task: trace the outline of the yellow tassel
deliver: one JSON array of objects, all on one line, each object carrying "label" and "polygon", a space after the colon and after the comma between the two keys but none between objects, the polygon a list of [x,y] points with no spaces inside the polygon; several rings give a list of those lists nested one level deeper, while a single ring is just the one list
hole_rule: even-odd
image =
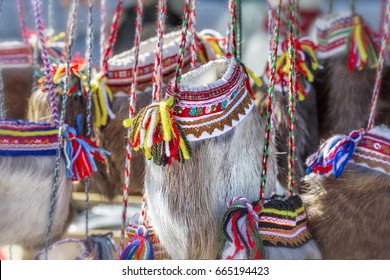
[{"label": "yellow tassel", "polygon": [[180,140],[180,148],[182,152],[183,156],[184,159],[186,160],[190,158],[190,155],[185,144],[183,139],[181,137]]},{"label": "yellow tassel", "polygon": [[252,70],[245,66],[246,71],[248,74],[253,80],[258,87],[261,87],[263,83],[261,79],[258,77],[257,76]]},{"label": "yellow tassel", "polygon": [[63,78],[64,73],[61,72],[65,69],[65,66],[64,65],[60,65],[55,73],[53,77],[53,82],[56,84],[60,83],[59,82],[59,80],[62,76]]},{"label": "yellow tassel", "polygon": [[170,114],[168,109],[167,108],[173,105],[173,97],[171,97],[166,101],[164,101],[160,102],[160,113],[163,131],[163,137],[164,141],[170,141],[172,136],[171,137],[172,126],[170,118]]}]

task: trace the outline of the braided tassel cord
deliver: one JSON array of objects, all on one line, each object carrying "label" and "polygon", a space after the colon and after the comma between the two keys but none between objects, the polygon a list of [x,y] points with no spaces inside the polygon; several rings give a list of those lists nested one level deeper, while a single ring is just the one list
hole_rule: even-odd
[{"label": "braided tassel cord", "polygon": [[190,19],[191,36],[192,40],[191,41],[191,70],[193,70],[197,68],[197,56],[198,48],[197,44],[196,27],[196,0],[192,0],[191,7],[190,15],[191,21]]},{"label": "braided tassel cord", "polygon": [[289,47],[288,45],[290,65],[289,70],[289,106],[288,110],[289,116],[289,137],[288,160],[288,193],[290,197],[294,193],[295,175],[295,116],[296,94],[296,56],[294,48],[296,25],[295,16],[296,0],[290,0],[290,20],[289,27],[290,31],[289,38]]},{"label": "braided tassel cord", "polygon": [[370,114],[368,123],[367,130],[369,130],[374,126],[376,110],[378,97],[380,90],[382,77],[383,73],[383,69],[385,57],[385,53],[387,45],[389,33],[389,28],[390,6],[390,0],[387,1],[386,12],[386,17],[384,22],[383,31],[384,29],[381,45],[381,49],[379,54],[379,58],[377,71],[376,73],[375,82],[372,99],[371,104]]},{"label": "braided tassel cord", "polygon": [[267,173],[267,165],[269,150],[269,146],[271,130],[271,121],[273,113],[272,109],[272,105],[274,102],[274,96],[276,76],[276,62],[278,53],[279,35],[280,17],[282,0],[278,0],[276,6],[277,14],[276,23],[273,31],[274,35],[273,40],[273,48],[271,52],[270,51],[269,65],[270,79],[268,93],[267,108],[265,132],[265,136],[263,146],[262,164],[262,168],[260,188],[260,204],[263,205],[264,201],[264,194],[266,185]]},{"label": "braided tassel cord", "polygon": [[160,100],[161,96],[162,85],[162,81],[163,77],[162,78],[163,68],[162,64],[163,56],[163,38],[165,30],[166,5],[166,0],[159,0],[158,7],[157,30],[157,43],[155,53],[154,75],[153,76],[153,102],[156,102]]},{"label": "braided tassel cord", "polygon": [[106,37],[106,27],[107,11],[106,0],[101,0],[100,19],[100,26],[101,24],[100,33],[100,43],[99,41],[100,49],[100,69],[103,69],[104,53],[104,49]]},{"label": "braided tassel cord", "polygon": [[[140,43],[142,30],[143,10],[143,0],[138,0],[137,11],[136,25],[135,34],[134,47],[135,51],[134,56],[135,63],[134,64],[131,88],[130,90],[129,105],[129,119],[132,119],[135,113],[136,95],[137,82],[138,68],[140,47]],[[130,143],[131,128],[129,126],[127,134],[126,156],[125,167],[125,180],[123,188],[122,215],[121,231],[120,242],[120,247],[122,252],[125,248],[125,234],[127,222],[128,191],[128,188],[130,184],[130,170],[132,157],[132,153]]]}]

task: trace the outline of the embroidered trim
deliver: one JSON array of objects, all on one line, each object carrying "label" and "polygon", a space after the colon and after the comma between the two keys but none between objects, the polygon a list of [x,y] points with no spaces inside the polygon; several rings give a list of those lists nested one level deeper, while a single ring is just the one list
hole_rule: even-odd
[{"label": "embroidered trim", "polygon": [[55,155],[58,143],[58,128],[47,123],[36,123],[19,120],[3,119],[5,120],[0,120],[0,156],[26,156],[30,155],[41,156]]}]

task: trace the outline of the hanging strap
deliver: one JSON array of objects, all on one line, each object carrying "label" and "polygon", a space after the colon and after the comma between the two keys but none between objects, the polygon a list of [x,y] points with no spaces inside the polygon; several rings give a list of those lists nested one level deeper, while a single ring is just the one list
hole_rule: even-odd
[{"label": "hanging strap", "polygon": [[124,0],[118,0],[117,6],[113,17],[113,21],[110,34],[105,50],[103,54],[103,59],[101,72],[102,70],[106,76],[108,69],[108,60],[110,57],[116,40],[119,27],[119,21],[123,7]]},{"label": "hanging strap", "polygon": [[190,64],[191,66],[191,70],[193,70],[197,68],[197,55],[198,49],[196,31],[196,4],[197,4],[196,0],[192,0],[190,15],[190,21],[191,39],[191,60]]},{"label": "hanging strap", "polygon": [[[132,119],[135,113],[136,95],[137,82],[138,68],[140,47],[140,43],[142,30],[143,10],[143,0],[138,0],[137,11],[136,24],[134,44],[134,64],[132,80],[130,92],[129,103],[129,119]],[[122,220],[121,227],[120,245],[119,256],[125,247],[125,235],[127,223],[127,215],[128,195],[128,191],[130,183],[130,171],[132,156],[131,146],[129,141],[131,133],[131,126],[129,126],[127,133],[126,157],[125,166],[125,180],[123,188]]]},{"label": "hanging strap", "polygon": [[[66,107],[68,96],[67,94],[64,94],[62,98],[61,117],[58,125],[59,127],[59,140],[57,148],[56,155],[54,170],[53,182],[51,196],[51,202],[50,207],[48,227],[45,244],[45,250],[46,260],[48,257],[48,249],[50,245],[51,239],[51,231],[53,220],[56,201],[56,196],[58,188],[60,162],[62,155],[62,144],[64,136],[64,123],[66,112]],[[66,72],[64,84],[64,93],[68,92],[69,86],[71,55],[74,42],[75,34],[75,20],[77,16],[77,12],[78,0],[73,0],[72,5],[71,14],[72,14],[70,26],[70,33],[67,53],[66,68]],[[40,19],[40,0],[34,0],[35,7],[36,11],[36,18]],[[42,29],[42,25],[37,22],[37,26],[41,26],[40,29]],[[48,66],[50,71],[50,63]],[[44,49],[42,45],[42,51]]]},{"label": "hanging strap", "polygon": [[184,12],[184,16],[182,25],[181,40],[179,51],[177,59],[176,71],[174,80],[174,84],[173,84],[175,96],[176,100],[178,98],[179,86],[181,80],[182,72],[184,57],[184,53],[187,39],[187,35],[189,26],[190,12],[190,8],[192,3],[191,0],[185,0]]},{"label": "hanging strap", "polygon": [[21,32],[22,39],[25,45],[27,46],[29,45],[28,41],[27,32],[27,28],[25,15],[24,10],[23,1],[21,0],[17,0],[17,6],[19,21]]},{"label": "hanging strap", "polygon": [[383,32],[384,30],[382,37],[381,49],[379,55],[378,66],[376,74],[375,83],[373,92],[370,112],[368,124],[367,129],[367,131],[371,129],[374,125],[377,105],[378,96],[380,91],[382,77],[383,75],[383,69],[384,63],[385,53],[387,46],[388,39],[389,33],[389,26],[390,4],[390,0],[387,1],[386,12],[386,16],[383,27]]},{"label": "hanging strap", "polygon": [[242,0],[236,0],[236,26],[237,24],[236,31],[237,45],[237,54],[236,56],[238,61],[241,61],[242,51]]},{"label": "hanging strap", "polygon": [[48,84],[48,89],[49,93],[50,105],[52,112],[52,116],[54,124],[58,127],[59,125],[58,114],[58,110],[56,102],[56,97],[54,92],[55,86],[52,79],[51,66],[46,45],[46,39],[44,34],[43,21],[41,14],[41,0],[33,0],[33,8],[35,16],[35,20],[39,41],[41,45],[42,51],[42,57],[46,79]]},{"label": "hanging strap", "polygon": [[296,75],[297,71],[296,66],[296,55],[295,51],[296,33],[296,22],[295,18],[296,10],[296,0],[290,0],[290,14],[289,33],[288,48],[290,64],[289,71],[289,104],[288,108],[289,118],[289,138],[288,161],[288,195],[290,196],[294,194],[295,176],[295,110],[297,91]]},{"label": "hanging strap", "polygon": [[233,57],[237,58],[237,44],[236,40],[237,32],[236,33],[237,27],[237,0],[229,0],[229,6],[228,4],[229,10],[229,19],[228,23],[227,36],[226,53],[230,53]]},{"label": "hanging strap", "polygon": [[[2,61],[0,61],[0,119],[4,119],[6,116],[5,112],[4,97],[4,85],[2,71],[2,65],[1,67]],[[3,6],[3,0],[0,0],[0,17],[1,17]]]},{"label": "hanging strap", "polygon": [[161,98],[163,71],[162,61],[163,59],[163,38],[165,30],[166,6],[166,0],[159,0],[158,4],[157,17],[157,43],[155,51],[155,62],[154,66],[153,85],[153,102],[158,102]]},{"label": "hanging strap", "polygon": [[[89,138],[91,137],[92,129],[92,93],[91,89],[92,69],[92,64],[93,42],[94,37],[93,34],[93,16],[94,0],[89,0],[88,15],[87,42],[86,40],[87,52],[88,55],[87,58],[87,113],[86,119],[87,123],[87,128],[86,137]],[[89,200],[90,180],[89,176],[85,181],[85,216],[86,220],[85,227],[85,231],[86,239],[88,239],[89,231]]]},{"label": "hanging strap", "polygon": [[273,33],[273,44],[272,51],[270,51],[269,62],[269,71],[270,75],[269,84],[267,104],[266,124],[265,129],[265,135],[263,147],[262,162],[262,167],[260,189],[260,198],[259,202],[262,207],[264,200],[264,194],[266,185],[267,175],[267,167],[269,151],[269,147],[271,127],[271,121],[273,114],[272,105],[274,102],[274,97],[276,74],[276,63],[278,54],[279,34],[280,20],[281,8],[282,0],[278,0],[276,4],[276,22],[274,26]]},{"label": "hanging strap", "polygon": [[100,19],[100,27],[101,25],[100,32],[100,69],[103,69],[104,53],[104,49],[106,37],[106,29],[107,11],[106,0],[101,0]]}]

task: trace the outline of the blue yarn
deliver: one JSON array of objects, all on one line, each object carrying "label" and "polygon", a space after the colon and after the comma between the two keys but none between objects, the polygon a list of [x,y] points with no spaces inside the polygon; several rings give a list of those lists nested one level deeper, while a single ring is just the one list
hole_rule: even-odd
[{"label": "blue yarn", "polygon": [[148,241],[149,235],[149,231],[142,226],[140,226],[137,230],[137,235],[134,240],[130,243],[122,253],[121,258],[121,260],[133,260],[137,259],[137,254],[140,248],[141,244],[141,242],[143,242],[144,248],[143,247],[144,254],[141,254],[141,258],[145,260],[150,260],[154,259],[154,251],[153,246],[149,240]]},{"label": "blue yarn", "polygon": [[[336,152],[335,157],[333,160],[333,172],[336,178],[338,178],[342,173],[346,165],[353,154],[355,149],[355,144],[353,140],[349,141]],[[337,164],[341,158],[345,156],[346,154],[346,156],[341,163],[339,167],[337,167]]]}]

